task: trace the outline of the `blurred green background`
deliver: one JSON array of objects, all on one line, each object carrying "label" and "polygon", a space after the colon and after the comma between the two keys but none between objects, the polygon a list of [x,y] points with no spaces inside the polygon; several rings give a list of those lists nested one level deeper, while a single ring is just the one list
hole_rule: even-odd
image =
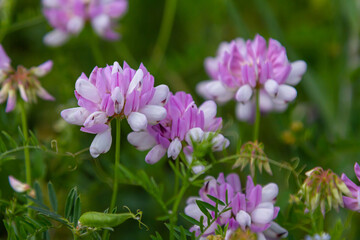
[{"label": "blurred green background", "polygon": [[[135,69],[142,61],[155,78],[155,84],[167,83],[172,91],[185,91],[192,94],[198,105],[204,100],[194,92],[197,82],[208,79],[203,66],[204,59],[208,56],[215,56],[218,45],[223,41],[230,41],[238,37],[253,38],[256,33],[279,40],[286,48],[290,62],[303,58],[308,64],[308,70],[298,87],[298,97],[283,114],[271,113],[261,118],[260,139],[264,144],[268,157],[280,162],[289,161],[295,157],[300,159],[299,168],[306,165],[306,170],[319,165],[325,169],[330,168],[339,175],[344,172],[354,180],[353,165],[360,157],[360,126],[358,117],[360,109],[360,80],[359,58],[360,2],[353,0],[275,0],[271,1],[261,0],[248,1],[238,0],[130,0],[128,12],[119,22],[122,39],[117,42],[107,42],[97,37],[89,26],[62,47],[51,48],[44,45],[42,39],[51,28],[42,15],[40,1],[18,0],[2,0],[0,37],[2,45],[12,61],[12,66],[22,65],[28,67],[39,65],[49,59],[54,61],[53,70],[40,80],[45,88],[56,98],[55,102],[41,101],[28,107],[29,126],[44,145],[51,149],[51,141],[56,140],[59,154],[41,151],[31,151],[33,177],[39,181],[45,190],[47,182],[51,180],[57,190],[61,213],[68,190],[77,185],[81,195],[82,211],[102,211],[109,207],[111,192],[111,179],[114,154],[114,149],[94,160],[87,151],[74,158],[63,155],[67,152],[75,153],[89,146],[94,136],[80,132],[79,127],[65,123],[60,117],[60,110],[76,106],[74,91],[75,81],[83,71],[87,76],[96,65],[102,67],[115,61],[126,61]],[[130,221],[115,229],[111,239],[149,239],[149,234],[159,231],[166,238],[167,230],[162,222],[154,220],[164,214],[155,201],[140,187],[122,184],[119,188],[117,206],[127,206],[134,211],[140,208],[144,213],[143,222],[149,226],[150,231],[140,230],[136,222]],[[172,196],[173,173],[165,159],[154,165],[148,165],[144,162],[145,152],[139,152],[126,141],[126,136],[131,130],[123,121],[121,162],[131,170],[143,169],[158,182],[165,186],[165,199]],[[279,184],[280,190],[277,205],[282,208],[277,221],[285,226],[287,219],[285,215],[289,195],[298,191],[293,177],[285,170],[272,166],[273,176],[263,173],[256,182],[264,185],[270,181]],[[228,153],[235,153],[239,140],[243,143],[251,139],[252,127],[247,123],[241,123],[234,119],[234,103],[228,103],[218,109],[218,115],[223,117],[225,135],[232,141]],[[19,152],[13,161],[0,162],[0,181],[1,199],[11,199],[14,194],[8,183],[8,175],[13,175],[21,180],[25,180],[23,165],[23,153]],[[0,130],[4,130],[20,141],[17,129],[21,122],[19,110],[5,114],[5,103],[0,108]],[[345,219],[348,213],[342,209],[338,212],[333,211],[327,216],[325,229],[330,230],[337,218]],[[51,230],[52,239],[71,239],[71,233],[65,228]],[[238,169],[232,170],[229,163],[210,173],[216,177],[221,169],[227,173],[237,171],[244,182],[249,170],[240,173]],[[356,227],[360,220],[356,213],[346,239],[356,239],[360,232]],[[296,229],[290,229],[289,239],[301,239],[305,233]],[[297,131],[290,130],[293,122],[302,122],[303,128]],[[192,187],[186,196],[197,195],[198,189]],[[0,226],[0,238],[6,238],[5,228]],[[190,227],[188,223],[180,219],[180,224]],[[163,24],[163,35],[159,36],[160,28]],[[180,207],[181,212],[185,204],[185,198]],[[168,12],[163,20],[164,9]]]}]

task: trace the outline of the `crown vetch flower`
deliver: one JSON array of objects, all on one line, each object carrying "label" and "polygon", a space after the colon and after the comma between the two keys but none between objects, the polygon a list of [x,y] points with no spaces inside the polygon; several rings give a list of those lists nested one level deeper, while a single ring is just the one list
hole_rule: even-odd
[{"label": "crown vetch flower", "polygon": [[[223,173],[220,173],[218,178],[208,177],[206,182],[199,192],[199,197],[192,197],[188,199],[185,213],[189,216],[199,221],[203,217],[203,223],[206,227],[207,222],[207,218],[202,212],[196,203],[196,200],[201,200],[215,206],[217,205],[206,195],[210,195],[224,202],[228,201],[231,211],[223,212],[209,228],[204,232],[203,237],[213,234],[218,224],[222,226],[229,224],[227,236],[227,239],[231,239],[231,236],[240,228],[244,231],[250,230],[258,235],[259,239],[276,239],[287,236],[287,231],[272,221],[277,217],[280,207],[273,207],[278,193],[278,188],[276,184],[270,183],[263,187],[259,185],[254,185],[252,178],[248,175],[245,194],[241,190],[241,185],[240,180],[237,174],[230,174],[225,178]],[[196,232],[196,236],[200,234],[200,227],[195,226],[190,229]],[[219,212],[225,207],[219,204]],[[214,217],[215,213],[212,211],[210,216]]]},{"label": "crown vetch flower", "polygon": [[236,109],[237,117],[241,120],[247,121],[252,119],[255,112],[255,90],[260,90],[260,109],[262,112],[277,111],[282,111],[287,108],[287,104],[296,98],[297,92],[293,86],[299,83],[306,70],[306,63],[302,60],[291,63],[288,61],[285,48],[277,41],[273,39],[269,40],[268,47],[265,39],[259,35],[256,35],[255,39],[246,41],[240,38],[228,43],[221,43],[216,57],[205,59],[205,68],[211,80],[199,83],[197,87],[198,93],[208,99],[212,99],[224,103],[234,98],[238,103]]},{"label": "crown vetch flower", "polygon": [[[349,189],[351,194],[347,197],[348,196],[343,196],[344,207],[354,211],[360,212],[360,187],[358,186],[347,177],[346,174],[343,173],[341,177],[341,178],[346,185],[348,189]],[[354,168],[355,173],[358,180],[360,181],[360,167],[358,163],[355,163]]]},{"label": "crown vetch flower", "polygon": [[20,65],[18,66],[16,70],[11,67],[11,61],[4,50],[1,44],[0,46],[0,82],[1,86],[0,95],[0,104],[4,102],[7,98],[6,112],[10,112],[15,108],[16,104],[16,90],[19,90],[22,99],[27,102],[37,102],[37,96],[45,100],[54,100],[54,97],[49,94],[41,85],[37,77],[41,77],[47,74],[51,69],[53,64],[51,60],[49,60],[42,64],[36,67],[32,67],[28,69]]},{"label": "crown vetch flower", "polygon": [[106,0],[108,1],[100,0],[42,0],[43,8],[43,13],[48,20],[50,25],[55,28],[55,29],[47,34],[44,38],[45,43],[52,46],[58,46],[67,41],[70,36],[80,33],[87,21],[91,22],[92,27],[97,34],[103,38],[110,40],[116,40],[119,38],[119,34],[113,30],[116,25],[116,20],[123,16],[127,9],[128,4],[127,0]]},{"label": "crown vetch flower", "polygon": [[166,85],[160,85],[154,88],[154,78],[141,63],[138,70],[131,69],[125,61],[122,68],[116,61],[112,66],[108,66],[104,68],[95,67],[88,78],[84,73],[77,79],[75,86],[75,95],[78,101],[79,107],[67,109],[61,112],[61,116],[69,123],[82,126],[81,131],[90,133],[97,134],[90,147],[90,152],[93,157],[97,157],[102,153],[107,152],[110,148],[112,140],[110,125],[111,120],[115,118],[126,118],[130,126],[135,131],[145,130],[149,124],[155,124],[166,117],[166,109],[162,106],[167,102],[169,90]]},{"label": "crown vetch flower", "polygon": [[229,145],[229,141],[220,134],[216,134],[216,131],[221,129],[222,125],[222,118],[216,118],[216,104],[212,101],[205,102],[198,108],[194,102],[190,94],[183,92],[177,92],[175,95],[171,94],[165,107],[167,112],[167,117],[154,126],[148,126],[145,131],[137,132],[133,132],[128,135],[128,141],[138,149],[143,150],[151,149],[144,160],[148,163],[153,164],[160,160],[166,153],[169,158],[176,159],[185,145],[186,150],[185,154],[191,155],[193,149],[192,147],[194,143],[199,143],[209,138],[211,134],[212,140],[212,149],[215,151],[221,150]]},{"label": "crown vetch flower", "polygon": [[316,167],[312,169],[305,173],[307,177],[301,187],[299,193],[299,197],[303,199],[308,210],[313,211],[320,206],[321,211],[324,217],[325,215],[326,205],[330,210],[333,206],[337,210],[339,205],[343,207],[343,194],[350,195],[349,190],[343,181],[334,173],[330,169],[324,170],[320,167]]}]

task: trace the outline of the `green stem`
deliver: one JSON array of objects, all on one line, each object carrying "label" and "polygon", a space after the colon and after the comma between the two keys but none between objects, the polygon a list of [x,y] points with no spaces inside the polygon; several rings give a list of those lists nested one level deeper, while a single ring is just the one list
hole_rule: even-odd
[{"label": "green stem", "polygon": [[189,183],[187,182],[185,182],[181,188],[180,191],[177,196],[172,209],[172,213],[170,219],[170,240],[174,240],[175,238],[175,232],[174,234],[175,229],[174,227],[177,221],[177,215],[178,208],[184,194],[189,186]]},{"label": "green stem", "polygon": [[256,96],[255,102],[256,100],[256,114],[255,118],[254,133],[254,139],[252,140],[257,141],[259,136],[260,119],[261,115],[260,117],[260,105],[259,107],[260,98],[259,100],[260,90],[258,89],[256,89],[256,94],[255,98]]},{"label": "green stem", "polygon": [[23,102],[21,102],[20,105],[21,109],[22,127],[24,138],[24,149],[25,165],[26,179],[26,183],[30,186],[32,185],[31,180],[31,165],[29,152],[29,148],[27,147],[28,143],[28,129],[26,116],[26,112],[25,107]]},{"label": "green stem", "polygon": [[[174,190],[174,195],[177,194],[179,186],[179,178],[177,174],[175,174]],[[176,168],[179,172],[179,158],[180,157],[176,158]]]},{"label": "green stem", "polygon": [[[119,118],[117,119],[116,120],[116,142],[115,159],[114,170],[113,189],[112,195],[109,212],[110,212],[111,214],[114,209],[116,204],[116,200],[118,192],[118,170],[120,163],[120,153],[121,133],[121,119]],[[109,231],[107,230],[105,230],[102,238],[106,240],[109,239]]]},{"label": "green stem", "polygon": [[176,10],[177,0],[166,0],[164,12],[163,16],[159,35],[156,43],[154,49],[153,54],[151,59],[153,64],[155,64],[155,65],[157,69],[160,65],[167,47],[170,36],[174,18]]},{"label": "green stem", "polygon": [[95,61],[98,66],[101,66],[105,64],[105,61],[100,50],[99,49],[99,45],[98,36],[94,33],[92,38],[90,42],[91,42],[91,50]]}]

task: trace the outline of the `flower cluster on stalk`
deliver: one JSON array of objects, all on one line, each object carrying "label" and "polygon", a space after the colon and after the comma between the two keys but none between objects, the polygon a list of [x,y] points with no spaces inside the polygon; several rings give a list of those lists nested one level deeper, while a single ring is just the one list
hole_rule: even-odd
[{"label": "flower cluster on stalk", "polygon": [[[287,236],[287,231],[273,221],[277,216],[280,208],[274,206],[278,192],[278,187],[275,183],[270,183],[263,187],[259,185],[255,185],[251,177],[247,176],[247,180],[245,193],[242,192],[240,180],[237,174],[230,174],[225,178],[223,173],[220,173],[217,179],[208,176],[206,182],[199,192],[199,197],[190,197],[187,201],[187,205],[185,209],[185,214],[202,223],[205,231],[201,232],[201,227],[197,226],[192,227],[190,230],[195,232],[197,236],[207,237],[214,234],[218,225],[223,226],[228,225],[228,229],[226,235],[226,239],[233,239],[233,236],[244,234],[249,230],[257,235],[258,239],[277,239]],[[227,203],[231,210],[224,212],[215,218],[215,214],[212,210],[210,214],[214,221],[210,221],[210,225],[207,217],[199,207],[196,201],[200,200],[209,204],[215,207],[218,206],[220,212],[225,207],[217,204],[208,195]]]},{"label": "flower cluster on stalk", "polygon": [[75,86],[75,95],[78,101],[79,107],[67,109],[61,112],[61,116],[69,123],[82,126],[81,131],[96,135],[90,147],[90,153],[95,158],[101,154],[109,151],[112,142],[110,121],[113,119],[118,118],[122,119],[126,118],[133,131],[141,131],[147,129],[148,124],[156,124],[166,117],[166,110],[163,106],[165,105],[168,98],[169,90],[166,85],[160,85],[154,88],[154,78],[141,63],[138,70],[132,69],[125,61],[122,68],[116,61],[112,66],[108,66],[104,68],[95,67],[88,78],[84,73],[77,79]]},{"label": "flower cluster on stalk", "polygon": [[[360,212],[360,187],[358,186],[347,177],[346,174],[343,173],[341,177],[341,178],[346,185],[350,192],[349,196],[343,196],[344,207],[354,211]],[[355,163],[354,168],[355,173],[358,180],[360,181],[360,167],[358,163]]]},{"label": "flower cluster on stalk", "polygon": [[110,40],[116,40],[119,38],[119,34],[113,30],[116,25],[116,20],[123,16],[127,9],[128,5],[127,0],[47,0],[42,0],[43,8],[43,12],[49,23],[55,29],[47,34],[44,38],[44,42],[48,45],[55,46],[61,45],[68,40],[70,36],[80,33],[87,21],[91,22],[92,27],[97,34],[103,38]]},{"label": "flower cluster on stalk", "polygon": [[265,39],[259,35],[256,35],[255,40],[246,40],[239,38],[228,43],[226,42],[221,43],[216,57],[212,58],[210,57],[205,60],[205,68],[211,80],[205,81],[198,84],[197,89],[199,94],[208,99],[212,99],[222,103],[224,103],[234,98],[237,102],[236,113],[238,119],[245,121],[249,121],[254,118],[256,106],[256,91],[259,91],[259,105],[261,112],[282,111],[286,109],[289,102],[293,101],[297,95],[297,91],[293,86],[298,84],[306,70],[306,63],[300,60],[290,63],[287,57],[285,48],[277,41],[273,39],[269,40],[268,47]]},{"label": "flower cluster on stalk", "polygon": [[0,47],[0,83],[1,87],[0,94],[0,104],[6,101],[7,99],[6,112],[10,112],[15,108],[16,104],[16,100],[17,96],[16,91],[19,90],[21,98],[26,102],[37,102],[37,96],[45,100],[54,100],[54,97],[49,94],[41,85],[38,79],[39,77],[43,77],[45,75],[51,70],[53,63],[51,59],[36,67],[32,67],[28,69],[20,65],[15,69],[11,67],[11,61],[4,50],[1,44]]},{"label": "flower cluster on stalk", "polygon": [[[210,139],[211,143],[211,147],[213,151],[221,151],[229,145],[229,141],[222,135],[216,132],[222,128],[222,119],[216,117],[216,104],[212,101],[207,101],[198,107],[193,100],[190,94],[183,92],[178,92],[174,94],[170,94],[169,99],[165,107],[167,113],[166,118],[161,121],[157,124],[152,126],[148,126],[144,131],[137,132],[133,132],[128,135],[128,141],[139,150],[147,150],[151,148],[145,159],[146,163],[153,164],[159,161],[166,153],[169,158],[176,159],[183,150],[190,164],[192,160],[192,154],[194,150],[194,145]],[[202,168],[200,165],[198,171]]]}]

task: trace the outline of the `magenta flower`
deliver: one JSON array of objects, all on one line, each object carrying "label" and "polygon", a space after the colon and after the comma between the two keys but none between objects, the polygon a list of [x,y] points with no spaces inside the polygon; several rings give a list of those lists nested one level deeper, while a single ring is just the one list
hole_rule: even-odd
[{"label": "magenta flower", "polygon": [[[346,174],[343,173],[341,177],[342,181],[345,183],[347,187],[350,191],[349,197],[345,196],[343,196],[344,207],[354,211],[360,212],[360,187],[358,186],[347,177]],[[355,173],[358,180],[360,181],[360,167],[358,163],[355,163],[354,168]]]},{"label": "magenta flower", "polygon": [[16,90],[19,90],[21,98],[26,102],[37,102],[37,96],[45,100],[53,101],[54,99],[41,85],[37,77],[41,77],[47,74],[51,69],[53,64],[51,60],[47,61],[39,66],[28,69],[20,65],[18,66],[16,70],[12,68],[10,64],[11,62],[10,57],[9,59],[1,44],[0,47],[0,82],[1,86],[0,95],[0,104],[4,102],[7,98],[6,112],[10,112],[15,108],[16,104]]},{"label": "magenta flower", "polygon": [[288,61],[285,48],[277,41],[273,39],[269,40],[268,47],[265,39],[258,34],[253,41],[249,40],[237,39],[229,43],[221,43],[216,58],[207,58],[205,61],[205,68],[211,80],[199,83],[196,90],[203,96],[208,99],[212,99],[222,103],[226,102],[234,98],[238,103],[236,109],[236,115],[240,120],[249,121],[254,117],[255,111],[255,90],[260,89],[260,108],[262,112],[278,111],[282,111],[287,108],[287,104],[296,98],[297,92],[293,86],[299,83],[306,70],[306,63],[302,60],[291,63]]},{"label": "magenta flower", "polygon": [[166,110],[163,106],[167,100],[169,91],[168,87],[164,85],[160,85],[154,88],[154,77],[149,73],[145,67],[141,64],[138,70],[131,69],[125,61],[122,68],[116,61],[112,66],[108,66],[104,68],[95,67],[91,73],[89,78],[83,73],[77,80],[75,86],[75,95],[78,101],[79,107],[67,109],[61,112],[61,116],[69,123],[82,126],[81,131],[90,133],[97,134],[90,147],[90,153],[95,158],[101,154],[109,151],[112,140],[110,123],[113,118],[126,118],[131,128],[135,131],[145,130],[149,124],[156,124],[166,117]]},{"label": "magenta flower", "polygon": [[145,159],[147,163],[152,164],[157,163],[166,153],[169,158],[176,159],[184,147],[184,151],[186,155],[191,155],[193,149],[192,147],[194,143],[200,143],[205,140],[211,138],[213,145],[213,150],[218,151],[229,145],[229,141],[220,134],[216,134],[216,131],[220,130],[222,126],[222,118],[216,118],[216,104],[212,101],[207,101],[198,108],[190,95],[183,92],[177,92],[175,95],[171,94],[165,107],[167,111],[167,116],[156,125],[147,127],[146,131],[137,132],[133,132],[128,135],[128,141],[139,150],[147,150],[151,148]]},{"label": "magenta flower", "polygon": [[123,16],[127,9],[128,4],[127,0],[87,0],[42,0],[44,16],[48,19],[50,25],[56,29],[47,34],[44,38],[44,42],[48,45],[53,46],[57,46],[61,45],[68,40],[71,35],[76,35],[80,33],[87,21],[91,22],[92,27],[97,34],[103,38],[110,40],[116,40],[119,38],[119,34],[114,31],[118,19]]},{"label": "magenta flower", "polygon": [[[240,180],[237,174],[230,174],[225,178],[223,173],[220,173],[218,178],[208,177],[206,182],[199,192],[199,197],[192,197],[188,199],[185,213],[189,216],[199,221],[201,217],[204,217],[203,224],[207,229],[202,236],[206,237],[213,234],[218,225],[224,225],[229,224],[227,238],[229,239],[234,232],[240,228],[244,231],[248,229],[257,234],[259,239],[276,239],[287,236],[287,231],[272,221],[277,217],[280,207],[273,207],[278,193],[278,188],[276,184],[270,183],[263,187],[259,185],[255,186],[250,175],[247,180],[246,190],[244,194],[241,190],[241,185]],[[200,200],[215,206],[215,203],[206,195],[210,195],[224,202],[228,201],[229,206],[232,210],[221,214],[209,228],[207,225],[208,219],[201,211],[195,201]],[[200,227],[194,226],[190,231],[195,231],[197,236],[200,234]],[[224,206],[219,205],[219,211],[223,210]],[[216,216],[214,212],[210,212],[212,217]]]}]

